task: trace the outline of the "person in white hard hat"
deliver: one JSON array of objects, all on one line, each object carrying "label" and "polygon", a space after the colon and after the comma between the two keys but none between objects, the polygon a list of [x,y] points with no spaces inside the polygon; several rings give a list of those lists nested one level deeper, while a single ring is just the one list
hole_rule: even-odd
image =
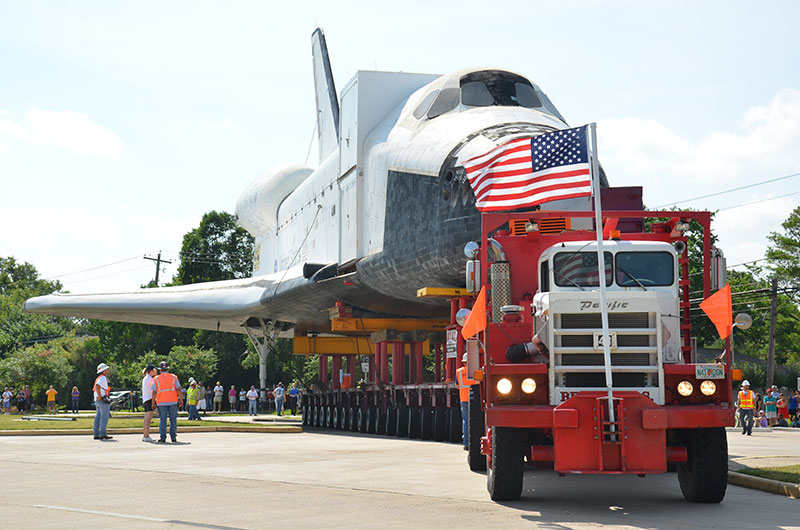
[{"label": "person in white hard hat", "polygon": [[745,380],[741,384],[742,388],[738,395],[736,404],[739,410],[739,418],[743,429],[742,434],[750,436],[752,434],[753,422],[753,417],[755,405],[755,395],[750,389],[750,385],[749,381]]},{"label": "person in white hard hat", "polygon": [[94,403],[96,411],[93,428],[93,437],[97,440],[109,440],[113,438],[107,435],[106,431],[110,415],[110,404],[108,376],[109,372],[109,366],[104,363],[100,363],[97,367],[97,377],[94,384]]}]

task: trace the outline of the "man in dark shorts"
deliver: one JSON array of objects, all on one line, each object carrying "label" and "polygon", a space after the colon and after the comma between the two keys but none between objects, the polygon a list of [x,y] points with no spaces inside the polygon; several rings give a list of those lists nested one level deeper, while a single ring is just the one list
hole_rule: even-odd
[{"label": "man in dark shorts", "polygon": [[154,410],[152,396],[153,392],[152,389],[154,382],[153,378],[157,373],[155,366],[150,364],[143,370],[142,391],[142,397],[144,409],[143,436],[142,441],[151,443],[155,441],[150,437],[150,425],[154,414]]}]

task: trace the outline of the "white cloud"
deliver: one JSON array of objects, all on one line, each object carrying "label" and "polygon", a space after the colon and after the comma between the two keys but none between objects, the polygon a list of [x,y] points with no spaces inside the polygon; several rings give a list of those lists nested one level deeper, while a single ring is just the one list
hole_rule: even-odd
[{"label": "white cloud", "polygon": [[[94,122],[84,113],[69,111],[56,111],[44,110],[33,107],[26,112],[21,124],[11,119],[0,119],[0,136],[32,144],[57,146],[79,155],[109,157],[117,156],[122,150],[122,141],[115,132]],[[7,112],[0,115],[6,116]]]},{"label": "white cloud", "polygon": [[[688,202],[681,201],[800,172],[800,107],[800,90],[784,89],[766,104],[754,106],[744,113],[734,131],[714,131],[694,143],[653,119],[619,118],[600,121],[598,125],[599,154],[612,186],[644,186],[644,202],[650,209],[677,202],[679,207],[716,210],[778,196],[800,190],[800,176],[771,184]],[[780,228],[780,224],[800,202],[800,195],[722,211],[717,215],[714,227],[729,258],[729,263],[737,263],[763,257],[767,244],[766,235]]]},{"label": "white cloud", "polygon": [[0,154],[7,153],[9,153],[11,150],[10,146],[6,143],[0,142]]}]

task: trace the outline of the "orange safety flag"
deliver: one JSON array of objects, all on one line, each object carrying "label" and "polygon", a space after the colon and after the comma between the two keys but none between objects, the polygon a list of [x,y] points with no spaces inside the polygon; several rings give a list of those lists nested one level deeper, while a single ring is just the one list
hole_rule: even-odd
[{"label": "orange safety flag", "polygon": [[721,338],[725,340],[732,332],[732,307],[731,292],[729,284],[726,285],[701,303],[700,307],[706,314],[714,324]]},{"label": "orange safety flag", "polygon": [[474,304],[471,312],[467,319],[461,332],[464,339],[469,339],[486,328],[486,298],[485,287],[482,287],[480,292]]}]

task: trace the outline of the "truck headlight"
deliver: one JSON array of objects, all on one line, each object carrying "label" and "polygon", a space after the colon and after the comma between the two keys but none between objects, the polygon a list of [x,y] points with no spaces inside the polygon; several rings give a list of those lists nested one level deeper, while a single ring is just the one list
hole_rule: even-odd
[{"label": "truck headlight", "polygon": [[700,389],[702,393],[707,396],[713,395],[716,391],[716,384],[712,381],[708,380],[704,380],[700,385]]},{"label": "truck headlight", "polygon": [[496,386],[497,390],[500,394],[506,395],[510,393],[512,389],[512,383],[508,378],[503,378],[498,381]]},{"label": "truck headlight", "polygon": [[536,388],[536,382],[531,378],[525,378],[521,384],[521,388],[523,392],[527,394],[531,394],[535,392]]},{"label": "truck headlight", "polygon": [[690,396],[693,392],[693,385],[688,381],[681,381],[677,386],[678,393],[682,396],[686,397]]}]

